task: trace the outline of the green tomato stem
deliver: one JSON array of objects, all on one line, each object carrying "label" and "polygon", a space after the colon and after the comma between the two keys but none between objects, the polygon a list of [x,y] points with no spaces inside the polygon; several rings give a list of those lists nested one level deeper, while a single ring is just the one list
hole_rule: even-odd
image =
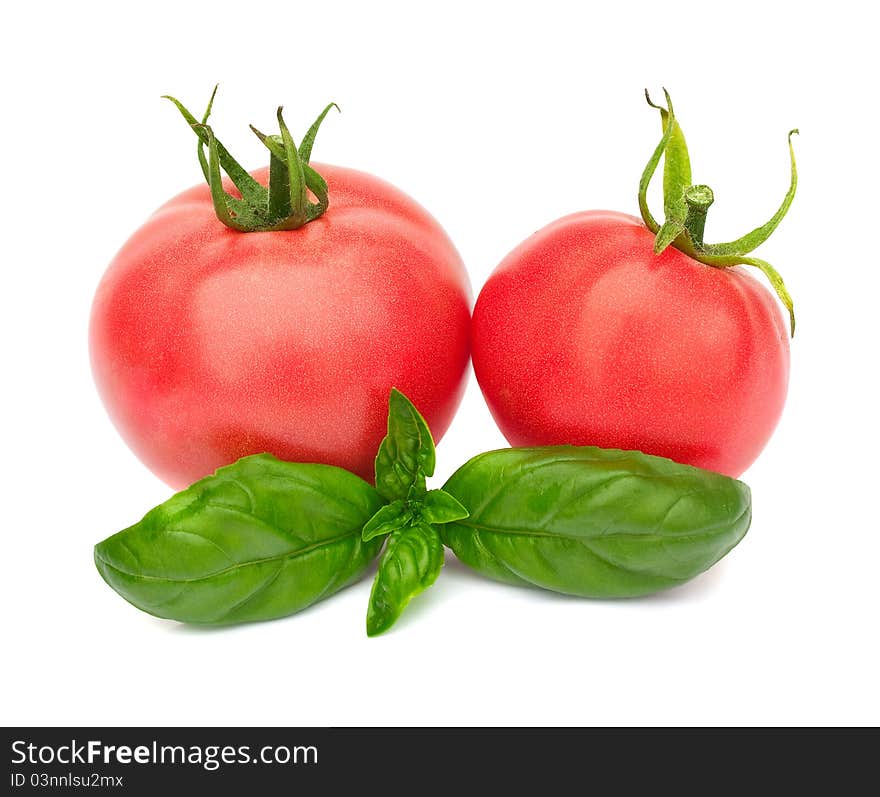
[{"label": "green tomato stem", "polygon": [[[738,265],[748,265],[759,269],[766,276],[778,297],[789,313],[792,337],[796,326],[792,299],[779,273],[767,261],[746,256],[769,237],[785,216],[793,201],[797,185],[797,170],[791,137],[799,132],[795,129],[789,132],[788,141],[791,169],[790,185],[781,205],[768,222],[730,243],[707,244],[703,241],[707,213],[714,200],[713,191],[706,185],[691,185],[690,160],[684,136],[675,116],[670,96],[664,89],[667,108],[655,104],[646,91],[647,102],[651,107],[660,111],[663,134],[644,170],[639,183],[638,202],[645,226],[655,235],[653,251],[658,255],[671,245],[703,264],[717,268],[727,268]],[[650,212],[647,201],[647,190],[662,156],[664,160],[664,199],[665,221],[660,225]]]},{"label": "green tomato stem", "polygon": [[[327,105],[306,133],[301,146],[297,148],[284,120],[279,106],[276,116],[281,135],[266,136],[251,125],[253,131],[270,152],[269,179],[268,189],[257,181],[234,159],[218,140],[207,123],[216,93],[216,86],[201,123],[177,100],[167,95],[199,138],[198,157],[204,176],[211,189],[212,199],[218,219],[227,226],[241,232],[294,230],[321,216],[329,206],[326,181],[308,165],[313,144],[320,126],[330,109],[337,106],[333,102]],[[231,196],[223,187],[221,170],[225,171],[241,194],[241,199]],[[309,190],[316,196],[317,202],[310,202]]]},{"label": "green tomato stem", "polygon": [[706,185],[693,185],[684,190],[684,200],[687,208],[683,226],[696,246],[702,246],[705,226],[708,210],[714,201],[714,195],[710,187]]}]

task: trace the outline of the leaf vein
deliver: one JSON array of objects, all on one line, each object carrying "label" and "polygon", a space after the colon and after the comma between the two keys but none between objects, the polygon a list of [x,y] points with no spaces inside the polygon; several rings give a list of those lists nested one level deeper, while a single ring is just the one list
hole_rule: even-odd
[{"label": "leaf vein", "polygon": [[259,595],[267,590],[279,577],[285,566],[285,562],[279,562],[277,568],[257,587],[241,600],[236,603],[218,617],[213,620],[213,622],[221,622],[226,619],[232,614],[253,600]]},{"label": "leaf vein", "polygon": [[295,551],[259,559],[248,560],[196,578],[173,578],[165,576],[157,576],[131,572],[115,565],[96,551],[95,556],[105,565],[128,577],[151,581],[174,583],[192,583],[204,581],[221,576],[239,569],[269,562],[284,561],[299,558],[323,547],[332,545],[356,534],[360,534],[360,527],[356,527],[337,536],[320,541]]}]

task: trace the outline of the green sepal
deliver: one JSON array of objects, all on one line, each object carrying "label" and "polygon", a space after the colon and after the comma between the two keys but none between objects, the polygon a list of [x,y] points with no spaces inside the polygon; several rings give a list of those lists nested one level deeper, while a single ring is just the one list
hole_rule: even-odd
[{"label": "green sepal", "polygon": [[728,243],[710,245],[704,244],[703,251],[708,254],[724,256],[729,255],[741,257],[755,249],[769,238],[787,213],[794,199],[798,180],[795,156],[791,139],[793,135],[800,134],[796,128],[788,132],[788,146],[790,157],[790,185],[781,205],[768,222],[736,240]]},{"label": "green sepal", "polygon": [[660,112],[662,129],[664,133],[672,117],[672,129],[664,153],[664,164],[663,185],[664,207],[667,220],[674,219],[683,220],[687,210],[684,200],[684,192],[692,183],[690,160],[686,142],[681,128],[671,112],[672,104],[668,92],[663,89],[667,104],[667,108],[654,104],[646,88],[645,96],[649,105]]},{"label": "green sepal", "polygon": [[[763,272],[790,315],[790,329],[792,337],[796,326],[792,299],[777,271],[767,261],[746,256],[767,239],[778,226],[791,206],[797,188],[797,169],[791,137],[799,131],[789,131],[788,140],[791,168],[790,186],[779,208],[769,221],[738,239],[724,244],[705,244],[703,235],[707,211],[713,200],[712,190],[706,185],[691,185],[690,161],[683,133],[675,117],[670,95],[664,90],[667,104],[666,108],[654,104],[646,91],[647,104],[660,111],[663,131],[661,139],[644,169],[639,185],[638,201],[644,223],[655,236],[654,251],[658,255],[671,245],[703,264],[718,268],[746,265],[756,267]],[[647,191],[661,157],[664,157],[664,208],[666,217],[662,225],[655,220],[647,204]]]},{"label": "green sepal", "polygon": [[702,254],[698,260],[708,265],[720,268],[727,268],[739,265],[748,265],[758,268],[767,278],[789,315],[790,333],[793,338],[796,324],[793,302],[781,276],[769,262],[753,257],[732,256],[726,257]]},{"label": "green sepal", "polygon": [[[250,128],[271,153],[270,164],[269,194],[270,212],[272,207],[277,208],[276,213],[282,215],[291,208],[290,202],[289,173],[283,139],[279,136],[267,136],[251,124]],[[307,203],[306,212],[309,222],[323,214],[329,206],[328,187],[324,178],[307,163],[303,155],[304,149],[302,143],[299,148],[302,169],[306,187],[316,196],[317,203]],[[332,104],[327,108],[336,106]],[[326,110],[321,118],[326,114]]]},{"label": "green sepal", "polygon": [[297,147],[283,118],[283,109],[280,105],[275,113],[280,130],[285,153],[285,161],[288,171],[288,182],[292,216],[300,219],[305,218],[306,196],[304,175],[301,161]]},{"label": "green sepal", "polygon": [[[257,181],[232,157],[207,124],[216,92],[216,86],[201,123],[175,98],[165,95],[177,108],[199,138],[198,157],[203,174],[211,189],[212,199],[219,221],[240,232],[294,230],[321,216],[329,207],[328,188],[325,180],[308,164],[315,138],[322,122],[335,103],[330,103],[322,112],[306,134],[302,145],[297,148],[283,118],[281,107],[276,113],[281,135],[266,136],[251,125],[252,130],[270,151],[270,176],[268,189]],[[241,194],[241,199],[232,196],[223,189],[221,170],[225,171]],[[316,197],[317,203],[309,200],[308,191]],[[208,147],[208,157],[203,151]]]},{"label": "green sepal", "polygon": [[[204,150],[204,145],[200,137],[197,147],[197,155],[204,178],[206,182],[210,182],[209,172],[207,159]],[[214,101],[220,83],[215,85],[205,111],[201,120],[201,125],[206,125],[212,111]],[[182,112],[186,110],[177,101],[170,97],[166,98],[173,100],[178,107]]]},{"label": "green sepal", "polygon": [[253,125],[249,125],[252,131],[271,153],[270,158],[268,190],[268,207],[270,216],[282,218],[289,216],[293,211],[290,194],[290,173],[283,141],[280,136],[266,136]]},{"label": "green sepal", "polygon": [[367,634],[372,637],[387,631],[396,621],[412,598],[431,586],[436,581],[444,562],[444,548],[439,532],[429,523],[420,523],[393,532],[383,553],[371,591],[366,621]]},{"label": "green sepal", "polygon": [[660,254],[680,236],[685,232],[685,227],[683,221],[671,218],[667,218],[661,227],[657,230],[653,247],[654,254]]},{"label": "green sepal", "polygon": [[[215,139],[220,164],[241,194],[243,199],[250,204],[258,204],[267,197],[267,190],[257,181],[235,160],[221,143]],[[206,180],[210,186],[212,181],[204,154],[204,147],[209,146],[209,127],[207,123],[213,104],[217,89],[216,85],[201,123],[175,98],[169,95],[162,96],[172,102],[199,138],[200,164]]]},{"label": "green sepal", "polygon": [[342,111],[336,103],[332,102],[326,106],[306,133],[299,147],[299,153],[302,164],[309,163],[314,142],[320,127],[331,108],[335,108],[338,112]]},{"label": "green sepal", "polygon": [[225,225],[240,232],[246,232],[256,226],[260,225],[261,221],[255,209],[246,200],[234,198],[223,189],[220,162],[219,146],[211,128],[205,124],[203,128],[207,137],[209,154],[208,164],[209,174],[209,183],[214,209],[218,219]]},{"label": "green sepal", "polygon": [[389,410],[386,436],[381,443],[375,461],[375,482],[377,491],[388,501],[418,498],[425,494],[425,478],[433,475],[435,466],[435,450],[432,436],[425,420],[405,395],[393,387],[389,399]]},{"label": "green sepal", "polygon": [[328,185],[322,176],[308,164],[302,163],[303,171],[307,188],[313,193],[318,200],[316,203],[308,202],[306,212],[309,221],[313,221],[322,215],[328,209],[329,205]]},{"label": "green sepal", "polygon": [[[660,141],[655,148],[644,169],[639,183],[638,198],[639,209],[644,223],[651,232],[656,234],[661,226],[652,215],[647,200],[647,192],[657,167],[670,141],[674,127],[666,123]],[[674,118],[670,109],[668,116]]]}]

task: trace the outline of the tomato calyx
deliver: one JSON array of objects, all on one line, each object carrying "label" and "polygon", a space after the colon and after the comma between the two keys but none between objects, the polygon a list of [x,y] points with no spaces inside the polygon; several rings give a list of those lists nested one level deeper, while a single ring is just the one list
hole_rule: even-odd
[{"label": "tomato calyx", "polygon": [[[328,103],[297,147],[283,118],[281,106],[276,113],[280,134],[266,135],[251,125],[251,129],[270,152],[269,185],[264,186],[252,177],[231,155],[217,138],[208,122],[217,90],[216,85],[200,122],[179,101],[170,95],[163,96],[175,105],[199,139],[197,153],[202,172],[210,188],[214,208],[219,220],[227,226],[241,232],[294,230],[321,216],[329,206],[327,182],[309,164],[312,147],[321,124],[331,108],[339,109],[335,103]],[[240,193],[240,198],[232,196],[223,187],[222,172],[226,173]],[[309,192],[317,201],[310,201]]]},{"label": "tomato calyx", "polygon": [[[795,316],[791,297],[779,273],[768,262],[747,255],[770,237],[786,214],[794,198],[797,185],[797,170],[791,137],[800,131],[794,129],[787,133],[791,167],[790,186],[779,208],[769,221],[734,241],[720,244],[706,244],[703,239],[707,212],[715,198],[710,186],[692,184],[690,160],[684,135],[675,116],[669,93],[664,89],[666,107],[655,104],[646,90],[645,94],[648,104],[660,112],[663,134],[642,175],[639,186],[639,206],[644,224],[655,234],[654,253],[659,254],[671,245],[703,264],[718,268],[746,265],[758,268],[765,275],[789,314],[791,334],[795,331]],[[664,160],[663,187],[665,221],[661,225],[655,220],[647,206],[647,190],[662,156]]]}]

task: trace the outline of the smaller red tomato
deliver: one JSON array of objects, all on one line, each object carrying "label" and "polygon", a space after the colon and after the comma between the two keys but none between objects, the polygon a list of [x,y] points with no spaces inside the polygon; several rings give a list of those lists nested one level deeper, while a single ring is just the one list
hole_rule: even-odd
[{"label": "smaller red tomato", "polygon": [[784,404],[789,374],[789,351],[785,322],[772,296],[759,282],[741,270],[725,271],[701,264],[671,246],[657,257],[652,250],[654,237],[639,219],[620,213],[597,211],[576,214],[552,223],[522,243],[501,262],[480,293],[473,314],[473,361],[477,379],[498,426],[512,446],[574,444],[639,450],[737,477],[757,457],[776,425]]},{"label": "smaller red tomato", "polygon": [[[553,222],[516,247],[495,270],[477,298],[472,321],[472,355],[476,376],[495,420],[512,446],[575,444],[637,450],[738,477],[760,453],[778,422],[785,401],[789,374],[789,348],[784,319],[770,292],[735,263],[759,266],[769,278],[790,311],[792,302],[775,270],[765,262],[745,256],[775,228],[791,202],[797,181],[792,152],[792,185],[778,214],[766,225],[732,244],[710,246],[701,242],[706,211],[713,198],[707,186],[690,186],[690,168],[685,142],[669,106],[664,112],[664,136],[643,176],[640,197],[644,221],[620,213],[601,211],[578,213]],[[651,175],[664,151],[667,219],[661,228],[649,214],[644,198]]]}]

